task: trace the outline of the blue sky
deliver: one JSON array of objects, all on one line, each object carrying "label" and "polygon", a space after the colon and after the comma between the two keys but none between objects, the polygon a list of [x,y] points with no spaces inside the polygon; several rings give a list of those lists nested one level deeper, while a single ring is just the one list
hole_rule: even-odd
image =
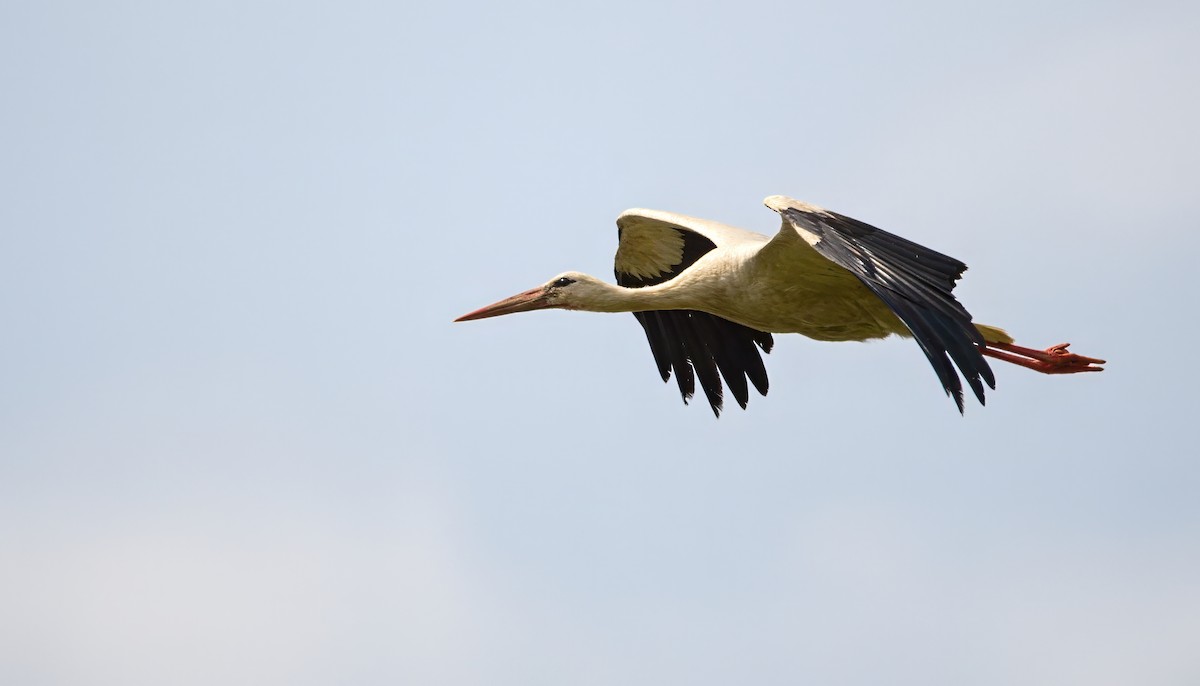
[{"label": "blue sky", "polygon": [[[1187,3],[828,3],[427,4],[44,2],[0,8],[0,316],[5,321],[0,382],[0,681],[17,684],[302,683],[524,684],[1185,684],[1200,680],[1200,470],[1194,452],[1195,259],[1200,200],[1199,10]],[[772,392],[717,419],[661,382],[633,317],[555,312],[452,325],[453,317],[571,269],[609,276],[618,212],[634,205],[682,212],[772,233],[778,220],[760,201],[777,192],[824,205],[956,256],[971,265],[957,293],[975,316],[1039,347],[1064,341],[1111,362],[1104,374],[1052,378],[998,366],[998,390],[960,417],[910,340],[831,345],[783,335],[767,360]]]}]

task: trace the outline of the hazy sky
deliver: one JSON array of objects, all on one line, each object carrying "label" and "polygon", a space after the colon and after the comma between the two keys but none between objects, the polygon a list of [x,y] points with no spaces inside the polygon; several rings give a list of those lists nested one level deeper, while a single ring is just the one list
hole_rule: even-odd
[{"label": "hazy sky", "polygon": [[[1195,3],[707,3],[561,3],[9,2],[0,7],[0,676],[3,684],[390,684],[507,685],[716,684],[1179,685],[1200,683],[1200,459],[1194,450],[1200,193],[1200,12]],[[660,378],[633,316],[552,312],[452,325],[453,317],[573,269],[610,276],[617,213],[634,205],[682,212],[772,233],[779,220],[760,200],[777,192],[825,205],[958,257],[972,266],[957,292],[976,317],[1039,347],[1064,341],[1111,362],[1103,374],[1052,378],[997,365],[998,389],[960,418],[912,341],[830,345],[782,335],[767,360],[772,392],[715,420],[702,400],[687,408]]]}]

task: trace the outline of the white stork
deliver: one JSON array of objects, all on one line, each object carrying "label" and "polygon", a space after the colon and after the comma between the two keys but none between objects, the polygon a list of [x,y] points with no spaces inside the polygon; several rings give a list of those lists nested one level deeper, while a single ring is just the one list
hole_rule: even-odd
[{"label": "white stork", "polygon": [[774,333],[797,333],[822,341],[862,341],[896,335],[914,338],[934,368],[943,388],[963,412],[962,374],[981,404],[985,402],[983,383],[995,389],[995,379],[984,355],[1049,374],[1102,371],[1105,361],[1068,352],[1066,343],[1039,350],[1016,346],[1004,330],[976,323],[951,292],[967,265],[955,259],[846,216],[776,194],[763,203],[783,217],[782,228],[773,238],[703,219],[663,211],[631,209],[617,217],[619,244],[615,259],[616,286],[579,272],[566,272],[537,287],[459,317],[458,322],[546,308],[632,313],[643,327],[662,379],[668,381],[673,371],[685,403],[693,396],[696,377],[718,417],[723,405],[722,376],[741,407],[748,405],[748,381],[764,396],[769,382],[759,350],[770,353]]}]

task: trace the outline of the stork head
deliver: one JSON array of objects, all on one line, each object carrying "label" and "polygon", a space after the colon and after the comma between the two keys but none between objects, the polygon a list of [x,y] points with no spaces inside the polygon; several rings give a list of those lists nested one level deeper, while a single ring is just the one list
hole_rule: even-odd
[{"label": "stork head", "polygon": [[604,302],[604,296],[616,287],[610,285],[589,275],[577,272],[566,272],[555,277],[546,283],[461,316],[453,321],[466,321],[528,311],[551,308],[596,310],[598,303]]}]

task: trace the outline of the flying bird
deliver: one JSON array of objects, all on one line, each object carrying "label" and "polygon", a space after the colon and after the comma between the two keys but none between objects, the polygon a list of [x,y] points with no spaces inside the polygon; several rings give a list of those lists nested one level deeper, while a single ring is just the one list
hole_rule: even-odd
[{"label": "flying bird", "polygon": [[780,195],[772,195],[763,203],[782,217],[782,227],[773,238],[712,221],[664,211],[631,208],[617,218],[619,243],[615,258],[616,286],[578,271],[562,273],[546,283],[457,318],[456,322],[549,308],[603,312],[632,312],[643,328],[662,380],[674,375],[685,404],[693,396],[697,379],[715,415],[723,408],[722,378],[739,405],[746,408],[750,384],[765,397],[769,383],[761,354],[772,350],[773,334],[796,333],[821,341],[862,341],[895,335],[914,339],[934,369],[943,389],[963,412],[963,379],[981,404],[985,402],[984,384],[996,388],[986,356],[1048,374],[1103,371],[1104,360],[1072,354],[1065,343],[1040,350],[1017,346],[1003,329],[976,323],[951,292],[967,266],[960,261],[849,217]]}]

